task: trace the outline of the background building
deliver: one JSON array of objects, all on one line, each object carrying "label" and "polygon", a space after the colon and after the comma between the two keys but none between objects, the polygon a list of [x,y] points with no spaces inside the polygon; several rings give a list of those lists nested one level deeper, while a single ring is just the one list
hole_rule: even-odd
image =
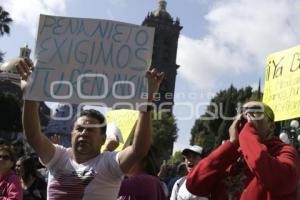
[{"label": "background building", "polygon": [[173,19],[166,9],[167,2],[164,0],[159,0],[159,7],[155,10],[149,13],[143,21],[142,25],[156,28],[155,29],[155,32],[153,50],[151,69],[155,67],[156,68],[165,73],[165,77],[160,87],[159,94],[155,102],[158,107],[160,106],[165,109],[170,109],[171,113],[174,103],[174,98],[175,86],[177,71],[179,65],[176,64],[177,51],[179,34],[181,29],[179,18]]}]

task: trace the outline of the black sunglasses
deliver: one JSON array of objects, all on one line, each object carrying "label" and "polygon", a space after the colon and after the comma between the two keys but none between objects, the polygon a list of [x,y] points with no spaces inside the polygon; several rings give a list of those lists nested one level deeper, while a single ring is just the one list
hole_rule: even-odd
[{"label": "black sunglasses", "polygon": [[5,160],[10,160],[10,156],[6,155],[0,155],[0,159]]}]

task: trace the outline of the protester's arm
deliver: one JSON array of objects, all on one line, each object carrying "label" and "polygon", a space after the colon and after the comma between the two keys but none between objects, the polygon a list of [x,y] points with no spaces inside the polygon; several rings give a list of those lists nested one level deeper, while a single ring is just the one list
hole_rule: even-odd
[{"label": "protester's arm", "polygon": [[250,169],[254,174],[262,185],[268,190],[272,191],[273,194],[285,194],[294,191],[298,183],[300,161],[299,163],[299,157],[297,151],[293,148],[289,146],[285,146],[279,151],[278,155],[273,156],[269,154],[267,147],[262,143],[260,138],[256,130],[251,123],[247,123],[241,133],[239,137],[240,147],[243,153],[246,162]]},{"label": "protester's arm", "polygon": [[242,116],[238,115],[235,119],[230,127],[229,132],[229,140],[223,144],[205,158],[200,161],[189,173],[187,177],[186,185],[188,190],[192,193],[199,196],[204,196],[208,197],[216,188],[216,186],[225,175],[225,171],[230,165],[236,161],[239,156],[238,149],[239,146],[238,141],[238,137],[239,131],[241,124]]},{"label": "protester's arm", "polygon": [[228,167],[234,162],[236,161],[239,155],[237,149],[238,149],[238,145],[229,141],[227,141],[205,158],[200,161],[191,171],[187,176],[186,186],[189,191],[194,194],[200,196],[209,196],[216,188],[216,184],[218,184],[223,177],[224,179],[225,172]]},{"label": "protester's arm", "polygon": [[161,180],[165,180],[165,179],[167,176],[168,170],[168,166],[166,162],[166,160],[164,160],[160,167],[160,169],[157,175]]},{"label": "protester's arm", "polygon": [[[39,106],[39,103],[34,101],[24,100],[23,115],[22,119],[23,123],[24,132],[26,136],[28,142],[36,152],[38,156],[39,156],[43,163],[47,163],[53,156],[55,152],[55,147],[45,135],[41,133],[41,130],[38,110]],[[17,65],[17,69],[21,77],[21,86],[23,94],[27,87],[27,80],[31,73],[33,66],[31,62],[27,59],[22,59]]]},{"label": "protester's arm", "polygon": [[[140,112],[139,117],[135,131],[134,135],[133,144],[130,146],[119,152],[119,159],[120,167],[123,173],[128,173],[132,166],[140,160],[146,155],[149,150],[152,140],[152,130],[151,115],[151,111],[147,110],[149,111],[144,112]],[[148,99],[149,103],[152,102],[153,94],[158,91],[159,86],[165,74],[157,72],[155,69],[147,72],[148,84]]]},{"label": "protester's arm", "polygon": [[50,141],[41,131],[39,116],[38,110],[39,104],[38,102],[25,100],[24,102],[23,115],[23,122],[24,132],[28,141],[28,142],[36,152],[37,154],[40,158],[43,163],[48,163],[53,156],[55,152],[55,148],[53,144]]}]

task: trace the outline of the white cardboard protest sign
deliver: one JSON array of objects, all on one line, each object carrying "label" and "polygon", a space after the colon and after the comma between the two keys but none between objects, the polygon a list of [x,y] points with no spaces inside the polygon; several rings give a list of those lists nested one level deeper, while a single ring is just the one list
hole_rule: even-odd
[{"label": "white cardboard protest sign", "polygon": [[40,101],[67,102],[74,104],[86,103],[111,107],[138,109],[139,105],[144,104],[147,100],[147,81],[145,74],[151,64],[154,34],[154,28],[107,20],[76,18],[41,15],[40,18],[35,51],[35,68],[29,82],[29,86],[26,92],[25,99]]}]

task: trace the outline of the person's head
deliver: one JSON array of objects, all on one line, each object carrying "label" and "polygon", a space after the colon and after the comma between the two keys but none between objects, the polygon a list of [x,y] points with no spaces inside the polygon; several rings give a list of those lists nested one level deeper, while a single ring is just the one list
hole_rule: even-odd
[{"label": "person's head", "polygon": [[21,177],[24,182],[28,182],[30,177],[37,177],[37,173],[36,166],[34,159],[28,156],[22,156],[21,159],[20,157],[16,163],[15,169],[18,176],[19,175]]},{"label": "person's head", "polygon": [[82,111],[80,115],[75,122],[73,127],[72,134],[72,147],[75,155],[79,155],[89,157],[93,157],[99,154],[101,146],[104,144],[106,137],[106,124],[105,117],[99,112],[95,110],[91,109]]},{"label": "person's head", "polygon": [[15,156],[12,149],[9,147],[4,146],[0,147],[0,173],[2,173],[2,174],[14,168],[15,162]]},{"label": "person's head", "polygon": [[186,167],[189,173],[193,167],[201,160],[202,156],[202,154],[203,148],[197,145],[194,145],[190,147],[185,149],[182,152],[183,157],[184,155],[184,160]]},{"label": "person's head", "polygon": [[247,119],[247,116],[251,118],[254,126],[260,135],[261,140],[266,140],[271,134],[275,129],[275,125],[274,121],[275,117],[273,110],[267,105],[261,102],[255,101],[251,101],[249,102],[244,104],[242,108],[243,117]]}]

